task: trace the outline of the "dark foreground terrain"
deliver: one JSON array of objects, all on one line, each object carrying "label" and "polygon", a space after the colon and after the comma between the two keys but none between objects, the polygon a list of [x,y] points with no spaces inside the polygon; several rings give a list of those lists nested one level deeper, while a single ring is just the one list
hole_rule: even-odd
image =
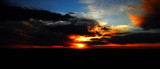
[{"label": "dark foreground terrain", "polygon": [[3,48],[5,49],[0,49],[0,55],[4,57],[20,57],[18,56],[25,57],[51,57],[55,58],[58,57],[56,58],[60,57],[65,59],[67,57],[81,57],[85,58],[90,57],[100,57],[104,56],[102,57],[113,58],[111,57],[118,58],[122,58],[133,57],[131,58],[135,57],[133,58],[149,57],[157,57],[157,59],[160,54],[160,49],[84,49],[80,50],[74,49],[9,49]]}]

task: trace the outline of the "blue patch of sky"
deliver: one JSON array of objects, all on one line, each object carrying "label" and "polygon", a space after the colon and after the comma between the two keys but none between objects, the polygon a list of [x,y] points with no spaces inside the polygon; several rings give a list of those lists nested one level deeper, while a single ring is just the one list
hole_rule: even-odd
[{"label": "blue patch of sky", "polygon": [[52,12],[81,12],[84,6],[85,8],[86,5],[81,3],[80,4],[78,0],[7,0],[10,2],[15,5],[25,7],[34,7],[35,8],[48,10]]}]

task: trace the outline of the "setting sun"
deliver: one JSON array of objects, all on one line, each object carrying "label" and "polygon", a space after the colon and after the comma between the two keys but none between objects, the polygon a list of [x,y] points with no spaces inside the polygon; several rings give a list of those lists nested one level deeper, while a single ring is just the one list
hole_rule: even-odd
[{"label": "setting sun", "polygon": [[77,45],[78,48],[84,48],[86,46],[83,44],[74,44]]},{"label": "setting sun", "polygon": [[85,45],[87,44],[78,43],[77,44],[73,44],[73,46],[71,46],[71,48],[76,49],[84,49],[89,48]]}]

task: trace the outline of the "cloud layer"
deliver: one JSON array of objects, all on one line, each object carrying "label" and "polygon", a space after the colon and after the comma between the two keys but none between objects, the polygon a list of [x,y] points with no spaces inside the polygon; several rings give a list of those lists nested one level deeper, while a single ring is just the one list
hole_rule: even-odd
[{"label": "cloud layer", "polygon": [[[109,26],[105,25],[109,23],[105,22],[100,22],[100,24],[95,20],[93,19],[101,19],[108,15],[117,15],[116,13],[120,13],[124,12],[130,8],[134,10],[136,10],[136,8],[132,6],[128,5],[106,5],[108,4],[97,5],[98,0],[87,0],[82,2],[83,3],[87,3],[88,5],[87,9],[90,11],[87,13],[83,13],[87,16],[92,17],[92,19],[86,18],[79,18],[71,16],[70,15],[71,13],[64,15],[57,13],[53,13],[45,10],[41,10],[25,8],[15,6],[5,5],[0,5],[2,8],[1,7],[2,12],[0,13],[5,14],[0,17],[0,45],[37,45],[38,47],[43,46],[70,46],[70,44],[75,41],[71,39],[67,36],[74,35],[83,36],[81,40],[86,40],[85,37],[88,38],[93,38],[91,42],[83,42],[90,46],[99,45],[107,45],[105,46],[117,44],[118,45],[123,45],[138,44],[148,43],[148,44],[152,43],[159,44],[160,40],[160,33],[156,31],[156,32],[151,31],[149,32],[144,32],[144,30],[141,32],[136,33],[132,31],[130,32],[125,32],[127,31],[134,26],[125,25]],[[139,26],[143,28],[144,29],[159,29],[160,27],[158,18],[159,16],[159,9],[160,5],[159,4],[159,0],[142,0],[146,3],[145,4],[141,4],[141,8],[145,11],[145,14],[141,15],[135,15],[128,12],[127,13],[131,19],[134,24],[135,22],[135,26]],[[99,2],[101,3],[105,3],[110,1],[103,0]],[[110,6],[110,8],[105,9],[105,6]],[[96,38],[91,37],[94,36],[96,35]],[[146,6],[148,7],[150,8],[146,8]],[[72,37],[75,38],[77,37]]]},{"label": "cloud layer", "polygon": [[[69,44],[72,40],[68,38],[68,35],[74,34],[83,35],[93,35],[92,33],[88,32],[88,26],[93,26],[97,24],[97,23],[95,20],[82,18],[77,18],[73,17],[68,14],[64,15],[57,13],[52,13],[48,11],[44,10],[40,10],[24,8],[15,6],[7,5],[3,4],[5,5],[0,5],[2,7],[1,10],[2,11],[1,13],[3,14],[0,19],[0,39],[0,46],[5,45],[15,45],[19,44],[24,45],[35,45],[46,46],[57,45],[68,46]],[[47,21],[54,22],[52,23],[48,23]],[[48,25],[48,24],[52,24],[53,25]],[[55,24],[57,25],[54,25]]]},{"label": "cloud layer", "polygon": [[146,30],[151,29],[160,29],[160,20],[159,22],[160,14],[160,1],[158,0],[142,0],[146,3],[140,5],[140,6],[144,13],[140,15],[135,15],[128,12],[127,13],[131,19],[135,26],[139,26]]},{"label": "cloud layer", "polygon": [[80,3],[93,3],[97,0],[80,0]]},{"label": "cloud layer", "polygon": [[160,41],[160,33],[133,33],[135,34],[130,34],[123,36],[118,36],[114,37],[109,40],[111,43],[122,44],[129,44],[142,43],[159,43]]}]

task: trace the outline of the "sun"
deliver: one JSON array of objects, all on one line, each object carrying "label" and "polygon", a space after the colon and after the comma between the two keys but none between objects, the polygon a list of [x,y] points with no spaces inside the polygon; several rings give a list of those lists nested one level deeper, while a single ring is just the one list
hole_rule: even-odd
[{"label": "sun", "polygon": [[83,44],[76,44],[78,48],[84,48],[86,46]]},{"label": "sun", "polygon": [[71,48],[76,49],[86,49],[87,48],[86,44],[78,43],[74,44],[73,43],[73,47],[72,45]]}]

